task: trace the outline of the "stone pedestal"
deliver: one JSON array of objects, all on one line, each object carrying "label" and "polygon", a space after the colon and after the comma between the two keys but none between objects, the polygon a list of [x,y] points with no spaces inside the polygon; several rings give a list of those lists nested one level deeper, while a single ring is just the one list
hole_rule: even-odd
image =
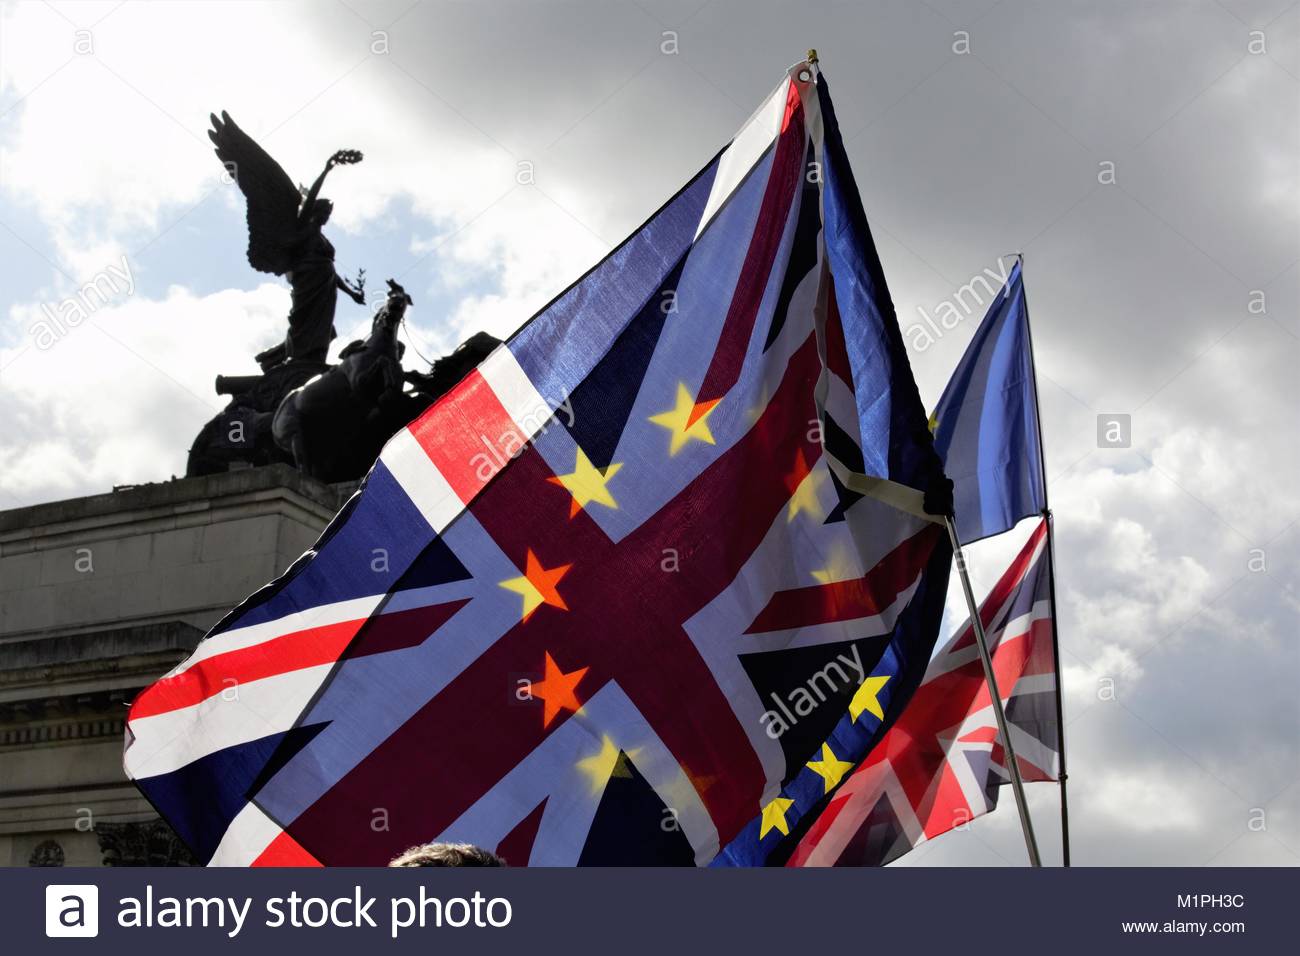
[{"label": "stone pedestal", "polygon": [[186,657],[205,631],[238,603],[279,574],[311,546],[351,490],[320,484],[283,465],[118,489],[112,493],[0,512],[0,865],[119,865],[186,862],[188,855],[121,771],[124,717],[134,694]]}]

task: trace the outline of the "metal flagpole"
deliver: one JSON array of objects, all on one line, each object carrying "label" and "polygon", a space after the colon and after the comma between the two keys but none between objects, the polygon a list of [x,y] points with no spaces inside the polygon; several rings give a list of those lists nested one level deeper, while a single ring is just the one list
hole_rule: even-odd
[{"label": "metal flagpole", "polygon": [[[1038,394],[1038,388],[1031,322],[1028,314],[1026,293],[1025,326],[1031,361],[1031,374],[1034,391],[1037,432],[1043,493],[1043,517],[1047,523],[1046,544],[1049,566],[1049,600],[1052,617],[1052,640],[1056,689],[1056,712],[1058,731],[1060,812],[1062,837],[1063,867],[1070,867],[1070,851],[1066,760],[1063,703],[1064,690],[1061,674],[1061,657],[1057,622],[1058,617],[1055,584],[1056,570],[1053,515],[1048,502],[1046,460],[1042,429],[1042,417]],[[1023,283],[1024,256],[1017,251],[1016,255],[1022,270],[1022,291]]]},{"label": "metal flagpole", "polygon": [[1003,744],[1005,762],[1008,768],[1031,866],[1040,868],[1041,862],[1024,792],[1023,782],[1005,716],[984,629],[966,567],[964,557],[952,517],[945,516],[945,522],[954,553],[954,558],[961,580],[998,727],[999,735]]}]

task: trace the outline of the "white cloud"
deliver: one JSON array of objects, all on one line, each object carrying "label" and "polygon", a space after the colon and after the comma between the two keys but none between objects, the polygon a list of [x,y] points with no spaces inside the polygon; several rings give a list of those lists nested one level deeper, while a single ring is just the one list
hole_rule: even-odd
[{"label": "white cloud", "polygon": [[1185,780],[1179,775],[1170,773],[1161,767],[1149,767],[1141,776],[1117,775],[1104,776],[1089,787],[1089,811],[1103,827],[1108,825],[1122,831],[1133,829],[1145,831],[1180,831],[1187,835],[1194,834],[1204,820],[1196,805],[1198,801],[1187,792]]},{"label": "white cloud", "polygon": [[[485,214],[482,219],[451,239],[439,251],[439,270],[453,282],[472,282],[493,291],[465,294],[447,321],[449,338],[442,341],[445,348],[482,329],[504,338],[608,251],[606,245],[557,207],[544,200],[539,208],[535,197],[527,195],[528,187],[522,186]],[[511,223],[525,222],[529,227],[511,235]]]},{"label": "white cloud", "polygon": [[[322,31],[311,26],[310,6],[291,4],[242,4],[236,17],[224,2],[122,8],[93,28],[94,54],[73,55],[73,25],[43,5],[8,5],[4,11],[6,36],[23,36],[23,44],[8,42],[1,81],[8,96],[28,95],[14,107],[12,127],[5,139],[5,193],[10,201],[31,206],[51,232],[60,263],[76,281],[121,254],[124,243],[147,241],[169,218],[221,187],[221,170],[206,135],[209,112],[227,109],[301,184],[310,184],[331,152],[344,147],[361,148],[371,160],[333,172],[324,192],[336,200],[335,227],[354,232],[377,223],[398,199],[409,202],[415,214],[450,230],[467,223],[514,184],[515,159],[386,57],[369,54],[369,31]],[[525,216],[502,222],[485,249],[544,240],[544,231]],[[533,206],[543,210],[551,204],[538,195]],[[231,188],[228,202],[243,203]],[[517,253],[516,270],[527,261]]]},{"label": "white cloud", "polygon": [[[182,287],[173,287],[163,300],[133,299],[112,301],[43,350],[28,342],[0,351],[0,373],[6,386],[0,393],[0,417],[8,423],[0,443],[0,469],[7,494],[20,501],[40,501],[104,491],[114,485],[158,480],[184,472],[186,450],[203,423],[225,404],[211,385],[217,373],[256,373],[250,356],[281,337],[287,293],[269,282],[250,292],[228,291],[197,298]],[[48,318],[38,305],[18,307],[11,318],[27,329]]]}]

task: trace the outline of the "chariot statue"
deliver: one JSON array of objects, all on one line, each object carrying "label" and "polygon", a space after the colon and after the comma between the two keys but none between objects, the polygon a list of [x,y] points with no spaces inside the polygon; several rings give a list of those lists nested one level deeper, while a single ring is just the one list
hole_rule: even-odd
[{"label": "chariot statue", "polygon": [[329,482],[355,480],[364,475],[389,437],[419,414],[483,359],[499,341],[480,332],[447,356],[432,363],[428,373],[404,372],[398,330],[413,300],[396,280],[389,279],[387,299],[375,314],[369,338],[352,342],[341,351],[337,367],[326,362],[335,334],[334,317],[339,291],[360,305],[366,304],[364,269],[351,283],[335,270],[335,249],[323,233],[334,206],[319,194],[332,168],[361,162],[361,151],[345,149],[334,153],[309,189],[299,189],[283,168],[224,111],[211,117],[214,151],[247,199],[248,263],[258,271],[283,276],[290,283],[291,303],[285,340],[255,356],[261,375],[218,375],[216,392],[231,396],[228,406],[203,427],[190,450],[186,474],[200,475],[279,462],[291,463],[308,475]]}]

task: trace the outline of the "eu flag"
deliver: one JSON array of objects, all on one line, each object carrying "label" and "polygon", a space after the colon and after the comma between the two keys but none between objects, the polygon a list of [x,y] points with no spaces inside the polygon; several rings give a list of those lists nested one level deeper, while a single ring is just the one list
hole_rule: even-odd
[{"label": "eu flag", "polygon": [[931,419],[936,448],[954,485],[955,524],[963,544],[1007,531],[1021,519],[1044,511],[1046,501],[1034,377],[1021,264],[1017,261],[999,295],[995,298],[939,401]]}]

